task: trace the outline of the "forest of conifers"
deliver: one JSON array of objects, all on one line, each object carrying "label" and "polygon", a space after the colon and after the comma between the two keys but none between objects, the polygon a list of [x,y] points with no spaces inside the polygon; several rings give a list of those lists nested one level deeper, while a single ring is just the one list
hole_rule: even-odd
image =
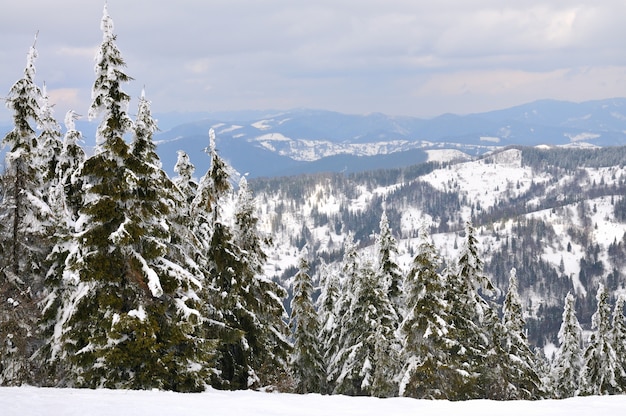
[{"label": "forest of conifers", "polygon": [[316,254],[304,250],[293,283],[289,317],[283,304],[288,292],[278,283],[263,276],[268,238],[259,231],[256,203],[244,177],[233,187],[233,171],[216,151],[214,131],[209,132],[210,169],[197,181],[188,155],[180,151],[173,179],[162,170],[152,137],[158,127],[143,93],[134,120],[128,113],[130,98],[122,88],[129,80],[106,7],[102,21],[103,40],[98,52],[89,118],[99,121],[94,154],[86,154],[73,110],[66,114],[64,134],[55,117],[45,89],[35,83],[36,48],[30,49],[24,74],[10,89],[6,102],[13,115],[13,129],[2,139],[7,151],[1,185],[0,231],[0,385],[144,389],[201,391],[210,386],[222,389],[262,388],[305,393],[416,397],[457,400],[481,398],[504,400],[622,393],[626,387],[626,327],[623,298],[619,298],[612,313],[606,291],[600,286],[590,342],[583,342],[571,295],[566,298],[556,358],[551,362],[531,348],[527,339],[515,268],[510,271],[508,290],[501,306],[489,297],[496,289],[484,273],[472,224],[466,223],[460,255],[443,263],[426,229],[416,230],[420,239],[411,267],[405,274],[393,260],[398,247],[383,210],[376,239],[376,255],[369,259],[350,238],[345,242],[340,274],[321,271],[321,294],[315,303],[307,259]]}]

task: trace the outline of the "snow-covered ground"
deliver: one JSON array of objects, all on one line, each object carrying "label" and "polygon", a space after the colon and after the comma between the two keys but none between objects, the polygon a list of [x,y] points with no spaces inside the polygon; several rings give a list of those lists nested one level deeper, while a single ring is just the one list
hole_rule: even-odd
[{"label": "snow-covered ground", "polygon": [[147,415],[153,416],[164,415],[172,416],[181,415],[243,416],[247,415],[266,416],[340,415],[344,416],[391,415],[395,416],[408,415],[439,415],[488,416],[493,415],[522,416],[537,415],[556,416],[586,416],[597,413],[603,416],[623,415],[626,408],[626,396],[585,397],[560,400],[496,402],[484,400],[457,402],[418,400],[403,398],[381,399],[361,397],[279,394],[248,391],[227,392],[212,390],[197,394],[185,394],[155,391],[45,389],[30,387],[0,388],[0,414],[25,416],[44,415],[50,416]]}]

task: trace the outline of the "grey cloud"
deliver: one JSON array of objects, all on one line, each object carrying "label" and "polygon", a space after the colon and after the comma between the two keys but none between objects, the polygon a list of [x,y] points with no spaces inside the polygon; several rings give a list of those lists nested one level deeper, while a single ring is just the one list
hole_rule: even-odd
[{"label": "grey cloud", "polygon": [[[496,0],[443,0],[436,2],[405,0],[319,1],[254,0],[155,2],[147,0],[108,0],[108,9],[114,21],[119,46],[128,64],[127,73],[137,80],[127,88],[135,98],[144,84],[155,111],[314,107],[350,112],[380,111],[393,114],[433,115],[445,111],[474,112],[540,98],[588,99],[601,98],[603,94],[626,95],[626,57],[622,46],[626,33],[626,3],[620,0],[584,1],[563,0],[511,2]],[[96,0],[22,0],[4,5],[0,23],[0,96],[21,76],[27,51],[36,30],[40,30],[37,82],[47,81],[49,90],[57,89],[88,106],[93,75],[93,54],[101,38],[99,26],[104,1]],[[490,80],[497,80],[499,87],[490,86]],[[8,116],[0,110],[0,120]]]}]

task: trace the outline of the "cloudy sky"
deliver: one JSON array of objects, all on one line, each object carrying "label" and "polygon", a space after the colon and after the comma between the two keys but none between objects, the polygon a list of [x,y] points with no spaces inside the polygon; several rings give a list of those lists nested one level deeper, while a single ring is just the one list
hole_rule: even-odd
[{"label": "cloudy sky", "polygon": [[[325,109],[357,114],[374,112],[428,117],[447,112],[463,114],[507,107],[545,98],[579,101],[626,96],[626,1],[622,0],[441,0],[433,1],[407,0],[189,0],[168,1],[136,0],[108,0],[108,10],[114,22],[117,43],[127,63],[126,73],[136,79],[124,89],[136,99],[144,85],[154,112],[308,108]],[[12,84],[22,76],[27,53],[38,30],[37,84],[45,82],[60,120],[69,107],[85,114],[89,105],[95,52],[103,36],[99,27],[105,0],[18,0],[0,5],[0,97],[5,96]],[[2,106],[0,120],[8,120],[11,114]]]}]

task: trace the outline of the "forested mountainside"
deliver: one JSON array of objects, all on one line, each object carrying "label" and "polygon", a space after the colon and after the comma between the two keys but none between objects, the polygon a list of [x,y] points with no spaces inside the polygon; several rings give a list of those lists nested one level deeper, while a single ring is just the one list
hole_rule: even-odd
[{"label": "forested mountainside", "polygon": [[583,149],[549,147],[511,147],[474,161],[459,163],[424,163],[407,168],[372,171],[354,174],[322,174],[250,180],[259,202],[265,231],[273,236],[274,244],[267,271],[286,284],[293,274],[298,251],[306,245],[312,254],[311,266],[314,271],[321,262],[338,265],[343,257],[343,241],[350,231],[364,252],[372,251],[383,209],[399,245],[398,261],[406,270],[415,251],[420,223],[427,223],[436,246],[447,264],[454,262],[464,235],[463,224],[469,220],[477,229],[480,253],[486,272],[503,295],[507,289],[510,269],[516,268],[531,342],[538,346],[558,343],[557,336],[566,295],[571,291],[576,297],[576,311],[583,327],[590,330],[598,283],[603,283],[613,299],[626,289],[626,147]]}]

